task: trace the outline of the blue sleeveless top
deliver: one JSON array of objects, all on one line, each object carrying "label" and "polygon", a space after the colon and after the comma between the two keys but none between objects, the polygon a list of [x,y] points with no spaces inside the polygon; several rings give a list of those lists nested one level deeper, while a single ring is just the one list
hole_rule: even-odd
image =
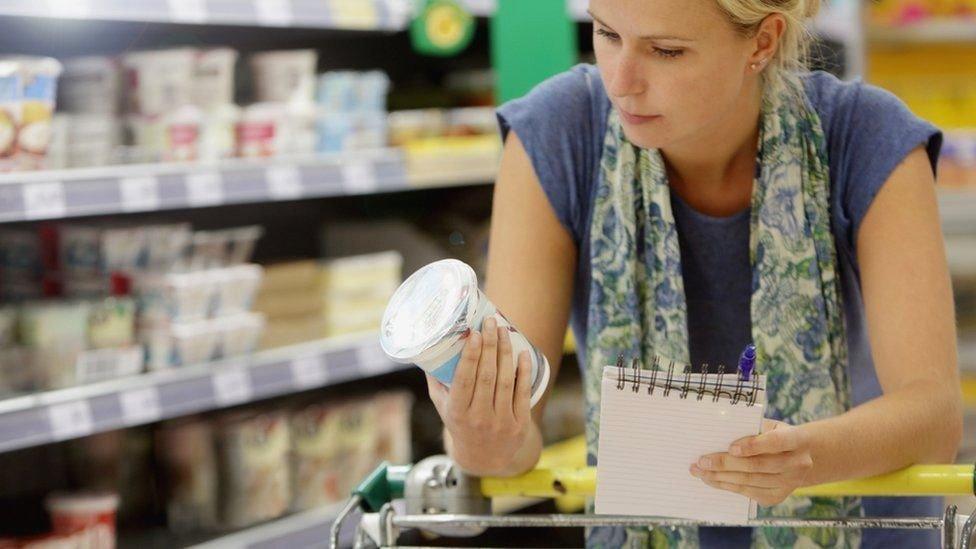
[{"label": "blue sleeveless top", "polygon": [[[859,82],[844,82],[827,73],[813,72],[802,76],[807,96],[822,120],[830,163],[832,226],[836,243],[847,326],[853,404],[860,404],[882,394],[871,357],[855,246],[858,229],[873,200],[896,166],[916,147],[925,146],[934,172],[943,138],[938,129],[913,115],[901,101],[887,91]],[[526,96],[499,107],[498,116],[503,135],[514,129],[523,143],[555,215],[574,239],[579,253],[572,304],[571,325],[576,338],[580,365],[586,365],[586,321],[590,284],[590,222],[610,103],[595,65],[579,65],[540,84]],[[671,193],[681,248],[692,364],[735,364],[742,349],[751,339],[751,269],[749,261],[749,210],[726,217],[714,217],[698,212]],[[863,498],[867,516],[941,515],[943,502],[940,498]],[[921,531],[865,530],[862,547],[939,546],[939,532]],[[740,547],[748,542],[748,528],[702,528],[702,547]]]}]

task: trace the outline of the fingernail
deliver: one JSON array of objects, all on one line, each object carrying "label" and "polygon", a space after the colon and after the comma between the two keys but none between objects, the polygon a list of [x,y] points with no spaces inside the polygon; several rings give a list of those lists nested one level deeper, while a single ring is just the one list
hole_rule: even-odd
[{"label": "fingernail", "polygon": [[472,330],[469,328],[468,327],[461,335],[461,339],[466,339],[472,334]]},{"label": "fingernail", "polygon": [[692,463],[689,470],[691,475],[698,477],[700,473],[700,471],[696,465]]},{"label": "fingernail", "polygon": [[730,454],[734,456],[741,456],[742,452],[742,450],[741,446],[735,445],[733,445],[730,449]]},{"label": "fingernail", "polygon": [[704,457],[699,460],[698,465],[703,468],[707,469],[712,467],[712,461],[710,458]]},{"label": "fingernail", "polygon": [[488,329],[496,329],[497,327],[497,323],[494,317],[490,315],[485,321],[485,328]]}]

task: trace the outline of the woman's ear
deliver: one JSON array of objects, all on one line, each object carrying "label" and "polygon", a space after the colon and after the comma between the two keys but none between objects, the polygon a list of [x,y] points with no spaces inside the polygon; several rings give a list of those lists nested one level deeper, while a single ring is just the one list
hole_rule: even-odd
[{"label": "woman's ear", "polygon": [[787,27],[786,21],[783,15],[778,13],[774,13],[769,15],[760,23],[752,40],[755,48],[749,58],[749,64],[751,68],[757,71],[761,71],[774,57],[778,49],[780,40]]}]

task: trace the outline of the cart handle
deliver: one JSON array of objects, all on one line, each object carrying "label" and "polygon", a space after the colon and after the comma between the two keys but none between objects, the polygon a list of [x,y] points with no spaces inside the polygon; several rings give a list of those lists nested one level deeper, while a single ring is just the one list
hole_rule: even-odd
[{"label": "cart handle", "polygon": [[[937,496],[976,495],[976,478],[973,465],[916,465],[895,472],[867,478],[836,482],[801,488],[795,491],[793,495],[802,496]],[[543,498],[556,498],[566,496],[594,496],[596,484],[596,467],[575,468],[571,467],[535,469],[521,476],[509,478],[482,478],[481,485],[483,495],[490,498],[508,496]]]}]

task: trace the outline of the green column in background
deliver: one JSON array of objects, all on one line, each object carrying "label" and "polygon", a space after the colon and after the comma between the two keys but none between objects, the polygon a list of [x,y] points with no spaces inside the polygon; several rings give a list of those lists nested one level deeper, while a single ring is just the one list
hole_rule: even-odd
[{"label": "green column in background", "polygon": [[576,23],[568,16],[566,0],[498,0],[498,9],[491,21],[491,44],[492,62],[497,78],[497,99],[500,103],[522,96],[546,78],[568,69],[577,62],[578,54]]}]

